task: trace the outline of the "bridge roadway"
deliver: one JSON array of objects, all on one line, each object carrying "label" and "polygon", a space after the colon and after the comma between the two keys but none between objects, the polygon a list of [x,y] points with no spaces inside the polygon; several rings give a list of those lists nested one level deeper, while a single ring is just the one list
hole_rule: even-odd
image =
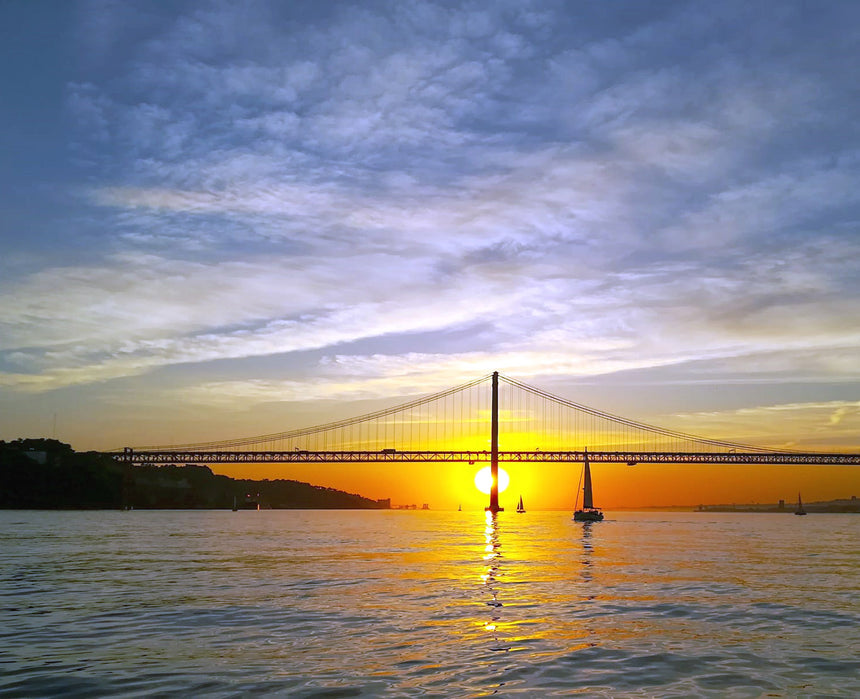
[{"label": "bridge roadway", "polygon": [[[197,451],[187,450],[139,451],[127,448],[122,452],[110,453],[118,462],[144,464],[296,463],[371,463],[388,462],[435,463],[446,462],[491,463],[491,451],[403,451],[392,449],[369,451]],[[860,454],[828,453],[737,452],[715,453],[681,452],[597,451],[498,451],[498,462],[513,463],[551,463],[582,462],[587,458],[592,463],[625,463],[632,465],[639,463],[748,464],[860,465]]]}]

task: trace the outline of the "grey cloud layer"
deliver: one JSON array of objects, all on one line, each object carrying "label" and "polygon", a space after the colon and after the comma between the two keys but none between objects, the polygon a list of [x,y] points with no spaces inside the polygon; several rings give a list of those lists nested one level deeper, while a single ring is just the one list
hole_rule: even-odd
[{"label": "grey cloud layer", "polygon": [[[389,350],[391,336],[490,322],[495,328],[481,361],[505,363],[520,372],[584,374],[788,349],[838,353],[857,342],[860,263],[856,89],[846,67],[860,13],[851,3],[829,3],[810,16],[801,3],[785,3],[769,12],[734,4],[672,3],[654,5],[650,14],[631,6],[564,3],[478,3],[462,8],[418,2],[328,6],[310,17],[279,3],[195,5],[179,13],[151,9],[138,23],[130,8],[83,7],[82,40],[110,26],[122,42],[100,41],[86,71],[68,85],[68,109],[79,127],[76,148],[90,164],[86,199],[105,225],[97,265],[54,269],[0,283],[0,360],[6,385],[47,388],[138,374],[166,365],[321,349],[349,361],[342,344],[374,338],[378,352],[353,358],[363,368],[355,384],[390,391],[386,376],[403,376],[418,357],[427,360],[437,384],[446,385],[467,359],[415,345],[412,353]],[[222,389],[231,397],[243,393],[233,382]]]}]

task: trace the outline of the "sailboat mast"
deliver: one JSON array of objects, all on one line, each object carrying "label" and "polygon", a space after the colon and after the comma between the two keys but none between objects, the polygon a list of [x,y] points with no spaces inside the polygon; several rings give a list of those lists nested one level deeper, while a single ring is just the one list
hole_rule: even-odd
[{"label": "sailboat mast", "polygon": [[584,459],[584,476],[583,499],[583,509],[590,509],[594,507],[593,502],[591,477],[587,451],[586,449]]}]

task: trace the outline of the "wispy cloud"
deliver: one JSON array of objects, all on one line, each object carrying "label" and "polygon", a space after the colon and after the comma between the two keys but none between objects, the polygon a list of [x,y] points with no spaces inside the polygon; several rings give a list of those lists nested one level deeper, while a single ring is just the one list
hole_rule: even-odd
[{"label": "wispy cloud", "polygon": [[860,401],[827,401],[778,404],[722,411],[679,414],[672,417],[672,422],[688,427],[694,426],[710,435],[742,435],[761,444],[799,449],[841,448],[846,451],[860,449]]}]

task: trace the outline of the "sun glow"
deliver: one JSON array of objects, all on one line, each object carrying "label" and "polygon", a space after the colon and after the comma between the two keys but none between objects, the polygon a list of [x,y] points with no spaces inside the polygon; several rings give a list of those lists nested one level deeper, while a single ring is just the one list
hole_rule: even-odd
[{"label": "sun glow", "polygon": [[[490,494],[492,483],[491,466],[486,466],[477,472],[475,476],[475,484],[478,490],[486,494]],[[500,493],[505,491],[509,484],[510,478],[507,472],[500,467],[498,470],[498,490]]]}]

